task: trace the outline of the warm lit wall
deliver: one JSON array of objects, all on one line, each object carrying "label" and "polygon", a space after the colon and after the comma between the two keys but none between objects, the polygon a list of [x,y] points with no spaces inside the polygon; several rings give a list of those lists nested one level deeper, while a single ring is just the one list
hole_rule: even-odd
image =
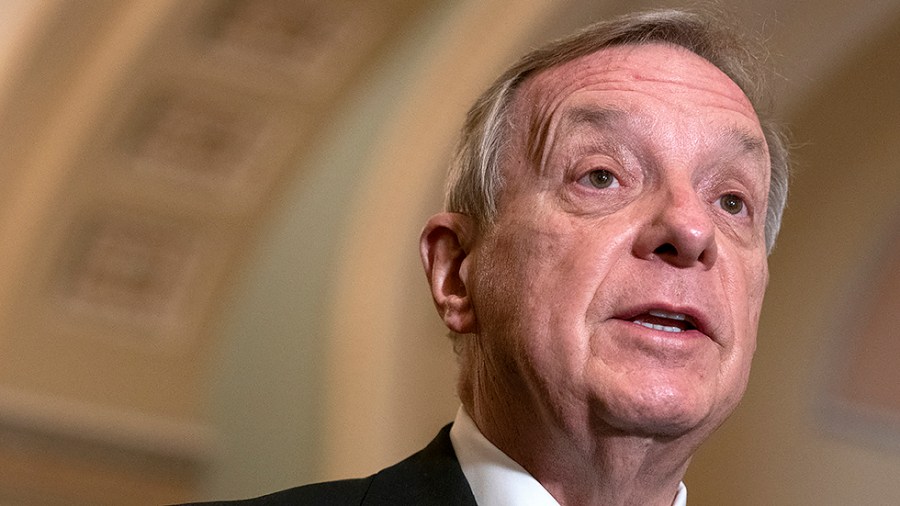
[{"label": "warm lit wall", "polygon": [[[687,476],[692,505],[789,505],[900,504],[900,418],[895,412],[893,424],[864,423],[861,416],[837,410],[828,398],[827,383],[838,379],[841,354],[853,353],[845,347],[851,336],[843,334],[864,327],[856,309],[870,292],[873,280],[900,275],[897,269],[877,271],[877,262],[885,256],[882,250],[900,231],[900,94],[900,21],[878,39],[874,33],[864,35],[869,42],[789,117],[796,144],[797,172],[779,244],[771,258],[771,277],[749,391],[736,414],[697,456]],[[882,386],[900,396],[900,384]],[[900,357],[893,357],[894,367],[900,366]]]},{"label": "warm lit wall", "polygon": [[[258,250],[254,266],[240,290],[223,339],[224,356],[216,389],[217,418],[223,435],[223,455],[210,474],[209,497],[247,496],[314,480],[370,474],[422,447],[456,413],[455,364],[445,330],[433,310],[418,257],[418,235],[427,216],[439,209],[447,155],[468,104],[509,59],[519,52],[526,39],[555,9],[527,2],[474,0],[448,3],[430,10],[334,119],[329,143],[322,146],[286,197],[277,221]],[[502,17],[509,8],[518,12],[516,19]]]},{"label": "warm lit wall", "polygon": [[[420,447],[453,414],[452,359],[441,328],[430,309],[415,252],[418,228],[426,213],[435,208],[447,147],[470,99],[510,56],[532,45],[524,33],[492,38],[475,13],[497,16],[487,24],[526,20],[486,2],[457,2],[432,11],[336,117],[328,139],[293,184],[254,257],[254,265],[241,285],[225,331],[216,400],[224,449],[209,486],[210,497],[249,495],[317,479],[366,474]],[[859,141],[878,131],[888,140],[898,125],[878,118],[898,117],[889,79],[870,68],[845,70],[834,86],[827,84],[790,118],[798,141],[805,144],[798,154],[801,166],[780,244],[772,258],[772,279],[751,388],[739,412],[699,455],[687,476],[692,506],[728,504],[843,504],[861,497],[866,505],[897,503],[898,454],[824,433],[824,416],[813,406],[824,355],[834,336],[828,333],[846,293],[845,287],[860,247],[871,247],[876,233],[885,229],[893,196],[898,195],[897,170],[890,167],[892,143],[882,140],[875,147]],[[786,61],[788,74],[807,72],[785,86],[793,100],[810,88],[809,78],[833,70],[827,54],[853,44],[817,41],[810,32],[779,25],[821,20],[815,33],[845,34],[865,25],[838,2],[823,4],[812,14],[793,4],[764,12],[742,1],[750,20],[774,26],[775,40],[787,44],[789,57],[812,47],[810,60]],[[584,2],[532,21],[532,41],[575,27],[589,19],[650,2]],[[886,104],[864,108],[869,87],[880,88]],[[870,179],[893,169],[870,193],[856,171],[863,170]],[[460,41],[475,41],[477,50],[460,50]],[[841,96],[842,110],[821,104]],[[454,47],[465,56],[461,64],[449,50]],[[841,119],[855,112],[852,126]],[[884,44],[886,63],[892,46]],[[835,165],[835,152],[845,157]]]},{"label": "warm lit wall", "polygon": [[[361,3],[349,1],[209,0],[182,2],[166,0],[48,0],[3,3],[0,29],[0,333],[0,504],[122,504],[171,503],[195,497],[200,483],[208,481],[214,462],[219,462],[218,428],[209,422],[210,364],[218,360],[219,321],[233,278],[283,185],[312,152],[342,94],[427,2],[408,0]],[[271,410],[258,410],[255,422],[292,425]],[[247,349],[267,354],[265,364],[294,354],[257,345]],[[299,178],[306,191],[316,191],[315,178]],[[304,243],[310,258],[317,252],[310,233]],[[239,412],[250,406],[232,405]]]}]

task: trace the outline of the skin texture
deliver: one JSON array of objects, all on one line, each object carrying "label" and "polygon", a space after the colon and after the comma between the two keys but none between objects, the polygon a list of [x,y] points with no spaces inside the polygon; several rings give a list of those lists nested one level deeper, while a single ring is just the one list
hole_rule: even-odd
[{"label": "skin texture", "polygon": [[[757,116],[742,91],[712,64],[683,48],[656,43],[608,48],[532,76],[517,91],[512,104],[513,127],[503,159],[504,184],[494,224],[481,232],[468,216],[444,212],[429,219],[422,236],[422,256],[437,308],[450,329],[476,341],[473,353],[464,358],[461,399],[484,436],[533,474],[561,504],[670,504],[694,450],[733,412],[745,389],[756,342],[757,324],[768,276],[764,232],[770,166],[767,149]],[[687,315],[687,323],[650,316],[650,310]],[[669,332],[640,325],[635,320],[685,328],[684,332]]]}]

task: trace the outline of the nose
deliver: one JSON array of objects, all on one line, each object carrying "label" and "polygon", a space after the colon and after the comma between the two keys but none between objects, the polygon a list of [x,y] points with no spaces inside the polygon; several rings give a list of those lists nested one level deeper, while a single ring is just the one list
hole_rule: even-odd
[{"label": "nose", "polygon": [[677,268],[688,268],[698,266],[708,270],[714,265],[717,255],[716,228],[710,213],[709,207],[691,188],[670,189],[662,200],[657,200],[650,212],[651,216],[643,225],[634,245],[634,253],[637,257],[650,260],[655,259],[661,260]]}]

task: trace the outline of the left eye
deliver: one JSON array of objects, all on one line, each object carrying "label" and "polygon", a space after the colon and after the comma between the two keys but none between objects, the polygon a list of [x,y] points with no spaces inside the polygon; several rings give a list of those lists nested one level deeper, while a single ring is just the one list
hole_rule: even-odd
[{"label": "left eye", "polygon": [[591,171],[580,179],[580,183],[599,189],[613,188],[619,186],[619,182],[615,175],[611,171],[604,169],[597,169]]},{"label": "left eye", "polygon": [[731,215],[738,215],[743,211],[745,206],[743,199],[735,194],[727,194],[720,197],[719,202],[721,208]]}]

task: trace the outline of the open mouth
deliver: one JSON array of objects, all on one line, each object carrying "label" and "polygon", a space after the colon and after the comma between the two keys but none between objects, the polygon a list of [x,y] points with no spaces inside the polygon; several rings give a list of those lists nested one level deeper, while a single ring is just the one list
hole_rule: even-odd
[{"label": "open mouth", "polygon": [[659,310],[649,310],[630,319],[633,323],[655,330],[674,333],[678,333],[693,330],[697,330],[697,326],[691,316],[679,313],[672,313]]}]

